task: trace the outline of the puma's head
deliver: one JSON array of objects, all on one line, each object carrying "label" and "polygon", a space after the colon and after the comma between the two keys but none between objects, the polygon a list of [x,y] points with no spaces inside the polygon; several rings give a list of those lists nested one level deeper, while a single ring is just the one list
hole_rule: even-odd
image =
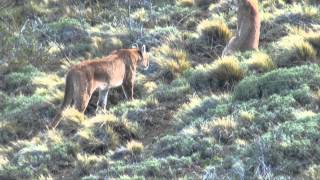
[{"label": "puma's head", "polygon": [[140,50],[139,48],[140,55],[141,55],[138,61],[138,64],[144,68],[146,70],[148,69],[149,65],[149,55],[146,49],[146,47],[144,44],[141,48]]}]

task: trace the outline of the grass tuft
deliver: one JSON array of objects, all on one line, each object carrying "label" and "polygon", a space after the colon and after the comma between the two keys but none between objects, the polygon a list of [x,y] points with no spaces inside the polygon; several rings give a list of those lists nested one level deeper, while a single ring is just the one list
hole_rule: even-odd
[{"label": "grass tuft", "polygon": [[262,52],[255,52],[250,59],[249,58],[248,65],[250,70],[255,70],[253,71],[264,73],[262,72],[267,72],[275,68],[275,66],[271,58],[271,57],[266,54]]},{"label": "grass tuft", "polygon": [[142,143],[135,140],[132,140],[128,142],[126,146],[129,151],[134,155],[139,155],[143,152],[144,148],[144,147]]},{"label": "grass tuft", "polygon": [[197,28],[198,33],[200,34],[203,39],[207,40],[208,44],[212,44],[213,42],[224,45],[229,41],[232,36],[232,34],[229,29],[228,27],[223,20],[219,19],[207,20],[209,19],[201,21]]}]

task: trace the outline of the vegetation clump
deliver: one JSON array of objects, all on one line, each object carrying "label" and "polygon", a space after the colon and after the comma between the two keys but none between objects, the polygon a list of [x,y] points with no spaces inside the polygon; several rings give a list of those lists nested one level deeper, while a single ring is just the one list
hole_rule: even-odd
[{"label": "vegetation clump", "polygon": [[190,70],[185,73],[186,78],[195,89],[208,89],[209,86],[213,90],[228,88],[231,88],[239,81],[245,76],[245,72],[241,66],[239,62],[235,57],[225,57],[214,62],[208,65],[200,65]]},{"label": "vegetation clump", "polygon": [[222,20],[218,19],[214,19],[212,20],[205,20],[201,22],[200,23],[197,28],[197,30],[200,34],[202,38],[206,40],[209,43],[207,44],[212,44],[214,43],[224,45],[229,41],[232,36],[232,34],[229,29],[227,25]]}]

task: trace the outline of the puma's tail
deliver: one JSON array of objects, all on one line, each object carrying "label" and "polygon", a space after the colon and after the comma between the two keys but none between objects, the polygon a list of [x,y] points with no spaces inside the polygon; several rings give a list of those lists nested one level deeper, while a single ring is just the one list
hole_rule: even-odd
[{"label": "puma's tail", "polygon": [[69,72],[66,78],[66,84],[65,88],[64,99],[62,104],[60,108],[55,116],[49,126],[50,129],[55,128],[57,127],[59,123],[62,116],[62,112],[69,106],[71,105],[73,98],[73,93],[74,89],[73,84],[71,79],[72,77]]}]

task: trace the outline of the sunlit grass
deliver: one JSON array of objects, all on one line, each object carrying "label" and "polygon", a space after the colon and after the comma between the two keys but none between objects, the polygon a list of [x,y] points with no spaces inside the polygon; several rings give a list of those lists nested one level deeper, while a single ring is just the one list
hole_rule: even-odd
[{"label": "sunlit grass", "polygon": [[144,145],[140,142],[133,140],[132,140],[128,142],[126,146],[129,151],[134,155],[138,155],[142,153],[144,149]]},{"label": "sunlit grass", "polygon": [[249,60],[248,63],[250,69],[260,72],[266,72],[271,70],[275,68],[275,66],[270,56],[264,53],[260,52],[255,52]]},{"label": "sunlit grass", "polygon": [[208,19],[206,20],[201,21],[197,28],[198,33],[204,38],[210,41],[210,42],[214,40],[215,41],[219,41],[225,43],[227,43],[232,36],[232,34],[229,29],[225,22],[220,19],[217,19],[209,20]]}]

